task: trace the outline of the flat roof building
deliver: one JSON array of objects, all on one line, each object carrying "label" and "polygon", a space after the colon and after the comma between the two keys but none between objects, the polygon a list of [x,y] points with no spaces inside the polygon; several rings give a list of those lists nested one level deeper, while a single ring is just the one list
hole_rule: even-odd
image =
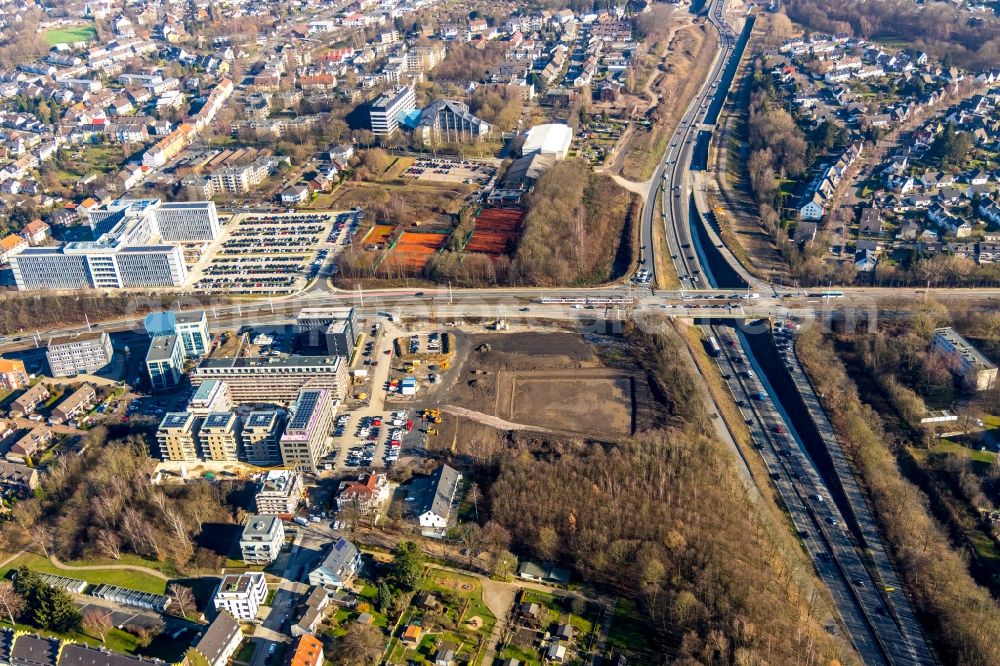
[{"label": "flat roof building", "polygon": [[400,86],[380,96],[371,104],[369,110],[371,129],[376,136],[391,136],[397,131],[401,119],[416,109],[416,99],[412,86]]},{"label": "flat roof building", "polygon": [[328,389],[302,389],[290,411],[291,415],[280,441],[280,447],[283,464],[288,467],[314,472],[319,470],[319,460],[326,452],[328,439],[339,402],[334,401]]},{"label": "flat roof building", "polygon": [[950,327],[936,328],[931,343],[931,350],[944,355],[953,365],[952,370],[962,378],[968,388],[977,391],[989,390],[995,386],[998,372],[998,367],[974,346]]},{"label": "flat roof building", "polygon": [[250,515],[245,521],[240,540],[240,547],[243,561],[249,564],[269,564],[277,558],[284,543],[285,533],[282,521],[275,515]]},{"label": "flat roof building", "polygon": [[6,359],[0,358],[0,390],[11,391],[26,387],[28,384],[29,378],[25,368],[24,362],[18,359]]},{"label": "flat roof building", "polygon": [[240,422],[236,414],[229,412],[213,412],[205,416],[199,431],[198,440],[204,459],[215,461],[234,461],[238,460],[241,441]]},{"label": "flat roof building", "polygon": [[236,619],[243,622],[253,622],[256,618],[260,606],[265,601],[267,594],[267,586],[264,574],[259,572],[253,572],[240,575],[231,574],[223,577],[215,593],[213,600],[214,606],[217,610],[228,612]]},{"label": "flat roof building", "polygon": [[113,356],[112,342],[106,331],[85,333],[74,336],[62,336],[51,338],[48,344],[46,355],[52,377],[66,377],[94,373],[108,366]]},{"label": "flat roof building", "polygon": [[282,433],[284,420],[282,412],[274,410],[252,411],[245,420],[242,434],[243,448],[247,462],[255,465],[264,466],[278,465],[282,462],[280,448],[280,438]]},{"label": "flat roof building", "polygon": [[144,326],[151,338],[163,335],[176,335],[181,339],[183,355],[187,359],[195,358],[205,354],[209,349],[211,342],[211,336],[208,328],[206,311],[197,311],[176,313],[171,311],[153,312],[145,317]]},{"label": "flat roof building", "polygon": [[199,416],[205,416],[211,412],[228,412],[233,406],[228,387],[225,381],[207,380],[198,386],[188,403],[187,411]]},{"label": "flat roof building", "polygon": [[220,229],[215,203],[211,201],[204,202],[175,202],[162,204],[153,211],[155,216],[162,240],[172,242],[210,241],[218,237]]},{"label": "flat roof building", "polygon": [[192,414],[185,412],[169,412],[163,418],[155,435],[159,446],[161,458],[166,461],[181,462],[194,462],[199,460],[198,441],[199,420]]},{"label": "flat roof building", "polygon": [[345,358],[338,356],[329,357],[299,356],[274,357],[211,357],[203,359],[192,372],[192,382],[198,384],[209,379],[225,380],[229,386],[235,404],[290,404],[294,402],[303,388],[320,388],[328,390],[334,399],[342,399],[349,384]]},{"label": "flat roof building", "polygon": [[261,479],[255,499],[258,514],[268,514],[285,515],[294,514],[304,495],[304,488],[301,474],[293,470],[270,470]]},{"label": "flat roof building", "polygon": [[180,381],[184,358],[182,346],[177,335],[160,335],[152,339],[145,360],[148,375],[153,391],[166,390],[176,386]]}]

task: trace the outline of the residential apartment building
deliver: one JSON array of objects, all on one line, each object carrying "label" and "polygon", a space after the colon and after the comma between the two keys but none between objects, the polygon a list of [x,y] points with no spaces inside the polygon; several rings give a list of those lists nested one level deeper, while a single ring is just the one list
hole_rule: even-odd
[{"label": "residential apartment building", "polygon": [[251,515],[245,520],[240,542],[240,547],[243,561],[249,564],[269,564],[277,558],[284,543],[285,531],[281,519],[275,515]]},{"label": "residential apartment building", "polygon": [[187,412],[169,412],[163,417],[156,434],[156,439],[159,447],[161,459],[165,461],[180,462],[199,462],[198,433],[200,422],[194,415]]},{"label": "residential apartment building", "polygon": [[335,402],[327,389],[303,388],[291,409],[291,416],[280,441],[280,448],[283,464],[288,467],[314,472],[319,470],[319,460],[326,452],[328,439],[339,402]]},{"label": "residential apartment building", "polygon": [[50,423],[55,424],[60,424],[68,422],[84,413],[88,410],[96,403],[97,397],[95,389],[88,384],[82,384],[79,388],[63,400],[52,410],[50,418]]},{"label": "residential apartment building", "polygon": [[242,434],[243,448],[247,462],[255,465],[264,466],[277,465],[281,463],[280,440],[284,421],[282,412],[275,410],[252,411],[245,420]]},{"label": "residential apartment building", "polygon": [[17,463],[0,461],[0,495],[12,494],[21,497],[26,497],[38,486],[39,480],[38,469]]},{"label": "residential apartment building", "polygon": [[48,344],[46,355],[52,377],[66,377],[93,373],[104,368],[111,362],[113,351],[111,340],[106,331],[85,333],[74,336],[62,336],[51,338]]},{"label": "residential apartment building", "polygon": [[340,589],[352,579],[361,565],[361,553],[354,544],[342,537],[341,537],[313,570],[309,571],[308,578],[309,584],[331,590]]},{"label": "residential apartment building", "polygon": [[286,356],[282,357],[212,357],[203,359],[191,373],[192,382],[197,385],[208,379],[223,380],[229,385],[233,401],[238,404],[290,404],[294,402],[303,388],[321,388],[329,391],[333,399],[342,399],[349,385],[345,357]]},{"label": "residential apartment building", "polygon": [[376,514],[389,497],[389,487],[388,480],[385,474],[367,474],[362,480],[342,482],[337,500],[338,511],[353,509],[364,515]]},{"label": "residential apartment building", "polygon": [[241,441],[240,424],[239,418],[235,413],[228,412],[213,412],[204,417],[199,432],[198,439],[202,455],[205,460],[220,461],[234,461],[238,460]]},{"label": "residential apartment building", "polygon": [[998,372],[997,366],[984,355],[974,346],[950,327],[936,328],[931,343],[931,350],[944,355],[952,365],[952,369],[965,383],[971,390],[980,391],[991,389],[995,386]]},{"label": "residential apartment building", "polygon": [[416,100],[412,86],[400,86],[384,94],[371,103],[369,110],[371,129],[376,136],[391,136],[397,131],[400,121],[408,114],[416,109]]},{"label": "residential apartment building", "polygon": [[11,391],[23,388],[27,386],[29,378],[22,360],[16,359],[4,359],[0,358],[0,390]]},{"label": "residential apartment building", "polygon": [[188,403],[187,410],[193,414],[203,417],[212,412],[228,412],[233,406],[227,384],[223,381],[210,380],[202,383],[195,391]]},{"label": "residential apartment building", "polygon": [[418,121],[416,130],[423,143],[427,145],[442,143],[476,143],[488,135],[491,129],[489,124],[472,114],[465,103],[449,100],[437,100],[423,110]]},{"label": "residential apartment building", "polygon": [[437,538],[444,538],[448,528],[455,524],[457,516],[456,498],[462,477],[461,473],[443,463],[425,482],[425,486],[416,511],[417,516],[422,535]]},{"label": "residential apartment building", "polygon": [[289,666],[321,666],[324,662],[323,644],[315,635],[309,634],[302,634],[293,644]]},{"label": "residential apartment building", "polygon": [[229,612],[222,611],[218,614],[192,648],[206,660],[209,666],[228,666],[244,638],[240,625]]},{"label": "residential apartment building", "polygon": [[182,375],[184,358],[183,348],[177,335],[160,335],[152,338],[145,360],[147,372],[153,391],[166,390],[177,386]]},{"label": "residential apartment building", "polygon": [[252,622],[256,621],[258,610],[267,597],[267,586],[264,573],[253,572],[240,575],[231,574],[224,576],[217,589],[213,599],[214,607],[219,611],[225,611],[241,622]]},{"label": "residential apartment building", "polygon": [[28,389],[11,403],[9,410],[11,416],[18,416],[25,417],[33,413],[38,405],[49,399],[51,395],[47,387],[43,383],[38,383]]},{"label": "residential apartment building", "polygon": [[258,487],[255,501],[258,514],[269,514],[286,515],[295,513],[304,496],[304,486],[301,473],[293,470],[270,470],[262,478]]}]

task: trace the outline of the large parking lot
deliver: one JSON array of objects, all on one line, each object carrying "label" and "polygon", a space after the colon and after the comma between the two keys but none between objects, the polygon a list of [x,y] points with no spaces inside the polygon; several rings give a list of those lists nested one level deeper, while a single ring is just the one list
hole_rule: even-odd
[{"label": "large parking lot", "polygon": [[337,269],[332,256],[347,243],[357,227],[358,213],[352,212],[320,212],[277,214],[239,214],[231,220],[219,240],[192,272],[192,284],[204,291],[223,291],[234,294],[269,293],[292,293],[304,287],[310,279],[331,274]]},{"label": "large parking lot", "polygon": [[438,181],[479,185],[485,185],[492,179],[496,172],[496,167],[490,165],[468,160],[452,160],[436,158],[418,160],[403,172],[403,176],[423,180]]},{"label": "large parking lot", "polygon": [[356,413],[346,413],[338,416],[333,433],[333,446],[323,461],[324,469],[340,471],[346,470],[389,469],[399,460],[400,456],[417,453],[423,449],[424,441],[422,421],[414,411],[401,410],[372,415],[360,415]]}]

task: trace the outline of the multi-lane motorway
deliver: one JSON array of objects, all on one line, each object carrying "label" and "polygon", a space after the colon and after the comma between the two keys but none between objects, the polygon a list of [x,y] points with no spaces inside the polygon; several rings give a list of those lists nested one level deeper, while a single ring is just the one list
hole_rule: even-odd
[{"label": "multi-lane motorway", "polygon": [[[915,617],[911,603],[902,593],[887,594],[898,582],[874,524],[861,529],[867,549],[865,554],[853,541],[844,516],[787,415],[743,332],[727,333],[717,326],[706,328],[724,343],[718,359],[732,395],[736,398],[766,465],[819,575],[827,585],[849,636],[866,664],[931,664],[935,662]],[[703,210],[688,211],[693,200],[690,177],[697,133],[715,129],[704,124],[711,95],[725,95],[725,91],[716,91],[728,58],[740,57],[733,47],[733,34],[724,20],[724,0],[715,0],[708,8],[709,17],[720,31],[722,57],[714,62],[709,78],[687,111],[665,155],[663,183],[664,223],[674,268],[685,287],[720,286],[709,269],[697,234],[691,234],[690,212],[702,217]],[[860,494],[845,493],[852,519],[870,516]],[[810,387],[796,384],[797,388],[818,407],[818,401]],[[654,270],[656,257],[648,250],[645,262]],[[647,205],[648,235],[651,239],[652,207]],[[737,266],[731,266],[733,275],[746,274]],[[723,260],[733,261],[731,255],[723,255]]]}]

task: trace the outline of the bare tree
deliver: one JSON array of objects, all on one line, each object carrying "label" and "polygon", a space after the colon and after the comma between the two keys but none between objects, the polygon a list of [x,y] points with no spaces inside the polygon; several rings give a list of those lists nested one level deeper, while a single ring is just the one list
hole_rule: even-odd
[{"label": "bare tree", "polygon": [[121,559],[121,540],[117,533],[108,529],[101,529],[97,538],[97,545],[101,553],[110,558],[117,560]]},{"label": "bare tree", "polygon": [[29,537],[32,544],[42,551],[42,553],[47,559],[49,556],[49,552],[52,542],[52,538],[50,530],[42,524],[37,524],[29,529]]},{"label": "bare tree", "polygon": [[0,612],[7,616],[12,626],[15,624],[15,618],[23,611],[25,604],[24,598],[15,590],[13,584],[8,581],[0,582]]},{"label": "bare tree", "polygon": [[99,637],[104,643],[106,634],[113,626],[110,613],[98,608],[90,608],[83,614],[82,623],[84,628],[89,632]]},{"label": "bare tree", "polygon": [[192,611],[196,611],[196,600],[193,592],[190,587],[175,583],[171,583],[168,587],[168,596],[171,605],[178,614],[185,617]]},{"label": "bare tree", "polygon": [[481,494],[480,489],[477,483],[473,482],[469,485],[467,492],[467,499],[473,503],[476,515],[476,521],[479,522],[478,503],[481,498]]}]

